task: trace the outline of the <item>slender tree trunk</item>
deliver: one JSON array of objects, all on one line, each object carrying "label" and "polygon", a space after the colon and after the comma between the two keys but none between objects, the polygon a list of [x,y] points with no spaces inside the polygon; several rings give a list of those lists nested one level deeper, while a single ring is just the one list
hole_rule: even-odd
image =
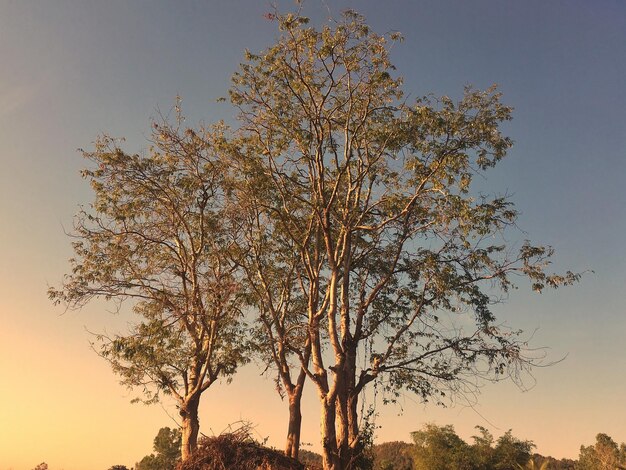
[{"label": "slender tree trunk", "polygon": [[302,387],[295,387],[293,394],[289,394],[289,417],[287,439],[285,451],[285,455],[292,458],[297,459],[299,452],[302,416],[301,413],[301,407]]},{"label": "slender tree trunk", "polygon": [[346,403],[347,417],[347,426],[348,440],[352,459],[359,452],[363,451],[360,444],[358,413],[358,401],[359,393],[356,388],[356,355],[357,351],[356,341],[352,341],[348,348],[347,361],[347,369],[346,373],[348,386]]},{"label": "slender tree trunk", "polygon": [[181,406],[180,413],[182,420],[182,433],[181,456],[181,461],[186,461],[196,450],[199,431],[199,421],[198,416],[199,398],[190,398]]},{"label": "slender tree trunk", "polygon": [[336,413],[335,409],[336,403],[334,399],[329,399],[326,397],[322,400],[321,419],[322,449],[323,465],[324,470],[343,470],[340,462],[337,447],[335,424]]},{"label": "slender tree trunk", "polygon": [[346,350],[346,359],[342,369],[341,385],[338,389],[336,407],[337,415],[336,419],[337,423],[337,442],[338,450],[343,469],[352,469],[352,464],[359,451],[359,433],[358,412],[357,408],[358,400],[358,394],[355,389],[356,381],[356,348],[351,344],[347,344],[345,348]]},{"label": "slender tree trunk", "polygon": [[342,469],[349,469],[352,457],[351,453],[351,449],[349,441],[349,426],[347,400],[347,391],[343,389],[338,391],[336,402],[336,438],[338,454]]},{"label": "slender tree trunk", "polygon": [[348,413],[348,438],[351,448],[356,448],[359,438],[358,407],[358,394],[354,394],[349,397],[347,409]]},{"label": "slender tree trunk", "polygon": [[[297,459],[299,454],[302,418],[301,409],[301,400],[305,383],[307,378],[305,369],[301,367],[295,385],[292,383],[288,365],[284,354],[280,354],[281,362],[276,364],[279,368],[279,372],[288,395],[289,403],[289,416],[287,437],[285,449],[285,455],[292,458]],[[304,354],[306,358],[305,364],[308,362],[311,351],[310,341],[307,341]]]}]

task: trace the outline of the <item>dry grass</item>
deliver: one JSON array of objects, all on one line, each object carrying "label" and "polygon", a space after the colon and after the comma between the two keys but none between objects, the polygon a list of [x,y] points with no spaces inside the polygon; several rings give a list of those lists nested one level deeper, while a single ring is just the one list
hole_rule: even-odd
[{"label": "dry grass", "polygon": [[248,428],[245,427],[236,431],[209,438],[202,439],[197,450],[191,458],[183,464],[179,464],[176,470],[313,470],[317,467],[306,466],[294,459],[287,457],[280,452],[263,446],[253,439]]}]

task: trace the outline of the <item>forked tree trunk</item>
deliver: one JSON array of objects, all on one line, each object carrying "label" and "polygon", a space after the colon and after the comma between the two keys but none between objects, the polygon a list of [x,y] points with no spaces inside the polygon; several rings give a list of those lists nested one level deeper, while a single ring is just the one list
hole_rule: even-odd
[{"label": "forked tree trunk", "polygon": [[[305,383],[307,378],[305,370],[301,368],[296,381],[295,385],[292,383],[288,367],[283,368],[285,369],[281,369],[281,377],[288,396],[289,404],[289,416],[287,436],[285,448],[285,455],[294,459],[298,459],[300,443],[302,418],[301,409],[301,400]],[[308,356],[310,353],[310,347],[307,346],[308,350],[304,351],[308,362]]]},{"label": "forked tree trunk", "polygon": [[181,461],[185,461],[196,451],[199,431],[199,421],[198,416],[199,398],[192,398],[180,407],[180,413],[182,420],[182,428]]},{"label": "forked tree trunk", "polygon": [[302,420],[301,409],[301,404],[302,388],[296,388],[293,394],[289,394],[289,417],[287,437],[285,452],[286,456],[296,459],[298,458],[300,444],[301,424]]},{"label": "forked tree trunk", "polygon": [[353,461],[358,458],[360,453],[363,451],[359,427],[358,399],[358,395],[348,392],[346,397],[338,398],[336,407],[337,437],[337,444],[339,456],[343,470],[353,470]]}]

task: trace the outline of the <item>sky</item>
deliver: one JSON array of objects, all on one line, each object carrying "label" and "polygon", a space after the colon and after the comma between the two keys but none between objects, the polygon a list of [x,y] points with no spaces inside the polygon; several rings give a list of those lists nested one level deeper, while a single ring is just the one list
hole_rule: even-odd
[{"label": "sky", "polygon": [[[80,205],[92,201],[89,186],[78,174],[84,163],[77,148],[89,148],[100,133],[126,138],[129,148],[146,148],[151,118],[170,109],[179,94],[189,123],[234,119],[235,110],[216,99],[226,95],[230,77],[243,59],[244,50],[259,51],[276,41],[275,24],[263,17],[271,9],[268,1],[164,0],[0,0],[0,470],[28,470],[45,460],[52,470],[97,470],[120,464],[131,466],[151,451],[152,440],[161,426],[175,426],[176,411],[171,402],[149,407],[129,403],[136,394],[122,387],[106,363],[90,349],[90,332],[123,331],[125,321],[100,302],[70,313],[52,305],[45,294],[49,286],[58,285],[69,268],[70,242],[66,234]],[[425,423],[452,424],[461,437],[469,439],[479,424],[498,436],[511,428],[515,436],[535,441],[538,453],[575,459],[581,444],[593,444],[596,433],[605,432],[619,442],[626,441],[626,340],[626,250],[623,244],[626,224],[626,3],[620,0],[523,0],[387,0],[307,0],[303,11],[318,26],[348,7],[360,11],[376,32],[401,31],[406,41],[393,48],[392,57],[410,98],[430,93],[459,97],[465,84],[483,88],[498,83],[505,103],[514,107],[513,120],[503,128],[516,142],[508,157],[481,182],[486,191],[511,194],[521,214],[519,238],[555,247],[555,270],[587,271],[579,285],[537,295],[523,284],[497,309],[498,319],[533,336],[531,345],[545,348],[555,365],[537,370],[523,391],[511,383],[487,384],[472,407],[462,401],[447,409],[423,404],[407,394],[397,406],[383,406],[377,396],[377,441],[406,440]],[[240,421],[251,421],[259,438],[282,448],[287,409],[275,393],[272,381],[253,364],[243,369],[229,386],[222,382],[205,393],[201,406],[201,432],[215,435]],[[303,440],[312,451],[319,448],[318,402],[309,384],[305,394]],[[277,5],[283,12],[295,8],[293,1],[282,0]]]}]

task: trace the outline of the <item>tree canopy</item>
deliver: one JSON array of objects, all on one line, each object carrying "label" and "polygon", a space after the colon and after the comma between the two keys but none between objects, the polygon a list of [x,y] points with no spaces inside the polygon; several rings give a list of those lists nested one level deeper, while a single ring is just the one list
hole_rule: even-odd
[{"label": "tree canopy", "polygon": [[221,377],[229,378],[247,358],[241,311],[242,296],[235,270],[224,254],[238,231],[227,223],[223,163],[219,157],[223,140],[220,128],[194,130],[180,128],[180,118],[177,125],[154,122],[151,148],[144,154],[130,154],[123,150],[121,141],[105,136],[97,139],[94,151],[84,151],[83,155],[92,165],[82,173],[90,182],[95,195],[94,203],[82,209],[76,217],[73,238],[74,257],[70,261],[72,269],[60,288],[50,288],[49,294],[54,303],[63,303],[72,308],[79,308],[95,298],[130,304],[138,319],[127,332],[115,335],[99,334],[95,346],[120,377],[123,384],[143,391],[138,400],[153,404],[162,393],[176,398],[182,419],[183,435],[182,455],[185,459],[195,448],[199,429],[198,407],[201,394]]},{"label": "tree canopy", "polygon": [[579,457],[576,468],[580,470],[610,470],[626,468],[626,444],[622,442],[619,446],[611,437],[604,433],[599,433],[596,437],[596,444],[587,446],[581,445]]},{"label": "tree canopy", "polygon": [[514,376],[534,363],[518,333],[497,322],[491,306],[513,287],[513,276],[527,277],[534,291],[576,282],[577,274],[556,275],[545,272],[552,250],[526,241],[513,248],[504,233],[515,226],[517,212],[508,197],[484,195],[473,189],[473,181],[504,158],[513,141],[500,132],[500,125],[511,118],[511,108],[503,104],[495,87],[482,91],[467,87],[462,98],[422,96],[409,104],[389,56],[389,46],[399,35],[380,36],[373,32],[358,13],[346,11],[341,20],[317,29],[308,25],[308,19],[296,14],[272,15],[281,33],[275,45],[257,53],[247,52],[246,60],[234,76],[229,96],[239,111],[239,170],[253,190],[240,200],[253,202],[264,236],[278,237],[300,257],[294,274],[306,314],[289,331],[307,331],[310,353],[292,349],[320,397],[325,468],[350,468],[360,437],[357,400],[368,383],[378,380],[392,398],[404,391],[414,392],[424,400],[445,401],[449,395],[473,391],[480,380]]},{"label": "tree canopy", "polygon": [[[128,386],[142,388],[144,402],[154,402],[163,392],[178,399],[182,420],[182,456],[185,460],[195,448],[199,427],[197,411],[201,394],[222,376],[229,379],[248,358],[250,340],[265,362],[277,368],[277,389],[289,396],[290,417],[286,453],[296,457],[299,445],[300,399],[305,380],[310,379],[319,399],[324,468],[334,470],[357,468],[371,434],[360,415],[363,391],[374,381],[385,391],[385,402],[411,391],[424,401],[447,403],[450,397],[474,393],[484,380],[514,379],[537,363],[520,333],[497,321],[493,308],[515,286],[514,279],[526,279],[534,291],[570,284],[579,279],[578,273],[548,273],[552,249],[525,241],[511,242],[519,213],[507,195],[482,193],[474,183],[505,157],[513,142],[500,129],[513,113],[494,86],[483,91],[467,86],[459,99],[425,95],[409,101],[390,57],[390,47],[401,35],[376,35],[357,12],[346,11],[341,18],[316,29],[301,14],[268,14],[280,31],[275,44],[260,52],[249,52],[232,79],[229,98],[238,111],[239,125],[231,131],[222,125],[196,130],[164,122],[154,123],[150,150],[142,154],[126,153],[120,142],[104,135],[92,151],[83,154],[93,165],[84,172],[96,194],[93,205],[77,214],[72,269],[60,289],[50,289],[50,298],[76,308],[95,298],[130,302],[138,320],[126,334],[99,336],[100,352]],[[455,437],[453,430],[445,428],[417,436],[428,450],[455,449],[455,468],[467,467],[467,445]],[[500,460],[510,465],[526,455],[524,445],[506,434],[495,443]],[[491,437],[485,431],[475,444],[490,458]],[[245,332],[243,314],[255,320],[252,332]]]},{"label": "tree canopy", "polygon": [[415,470],[510,470],[524,467],[531,460],[531,452],[534,446],[531,441],[521,440],[513,436],[511,430],[507,431],[494,442],[493,436],[484,428],[477,426],[481,436],[474,436],[474,444],[470,445],[461,439],[456,433],[452,425],[442,426],[437,426],[433,424],[427,424],[419,431],[412,433],[415,446],[413,452]]}]

